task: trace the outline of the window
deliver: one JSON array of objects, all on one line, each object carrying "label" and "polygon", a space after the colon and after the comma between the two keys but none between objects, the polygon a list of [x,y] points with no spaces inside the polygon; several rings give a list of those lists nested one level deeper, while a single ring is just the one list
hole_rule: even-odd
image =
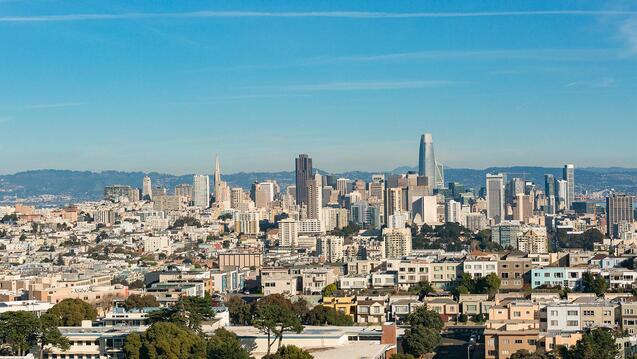
[{"label": "window", "polygon": [[579,326],[579,322],[575,320],[571,320],[567,321],[567,326]]},{"label": "window", "polygon": [[583,312],[583,316],[592,316],[594,315],[594,311],[590,310],[584,310]]},{"label": "window", "polygon": [[567,315],[570,316],[577,316],[578,314],[578,312],[573,310],[569,310],[568,312],[567,310]]},{"label": "window", "polygon": [[523,340],[521,339],[516,339],[515,342],[515,344],[522,344],[523,342]]}]

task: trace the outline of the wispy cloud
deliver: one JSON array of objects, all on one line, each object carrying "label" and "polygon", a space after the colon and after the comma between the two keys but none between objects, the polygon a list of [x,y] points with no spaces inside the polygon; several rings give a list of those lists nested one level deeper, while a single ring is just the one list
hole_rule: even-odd
[{"label": "wispy cloud", "polygon": [[442,80],[421,80],[417,81],[373,81],[351,82],[334,82],[311,84],[289,85],[268,87],[268,89],[282,91],[333,91],[354,91],[377,90],[394,90],[407,89],[430,88],[434,88],[451,86],[461,84],[461,82]]},{"label": "wispy cloud", "polygon": [[526,16],[613,16],[637,15],[636,11],[590,10],[549,10],[545,11],[506,11],[484,12],[413,12],[409,13],[385,12],[334,11],[330,12],[269,12],[247,11],[212,11],[149,13],[140,12],[113,14],[88,13],[80,14],[19,16],[8,16],[0,17],[0,22],[57,22],[103,20],[128,20],[162,18],[243,18],[247,17],[256,18],[338,18],[365,19],[390,19],[413,18],[456,18],[479,17]]},{"label": "wispy cloud", "polygon": [[83,103],[75,102],[68,102],[66,103],[49,103],[35,104],[23,106],[20,108],[25,109],[48,109],[55,108],[74,107],[83,105]]},{"label": "wispy cloud", "polygon": [[637,53],[637,18],[631,18],[622,22],[619,27],[619,34],[623,39],[623,41],[627,43],[628,50],[632,53]]},{"label": "wispy cloud", "polygon": [[603,78],[591,80],[576,81],[568,83],[565,87],[577,87],[598,88],[609,88],[614,86],[616,82],[615,78],[608,77]]},{"label": "wispy cloud", "polygon": [[503,59],[510,60],[563,61],[589,61],[622,58],[621,49],[488,49],[486,50],[439,50],[393,53],[370,55],[327,57],[323,57],[307,60],[306,64],[310,65],[315,64],[322,64],[358,62],[380,62],[403,61],[467,59],[476,60],[499,60]]}]

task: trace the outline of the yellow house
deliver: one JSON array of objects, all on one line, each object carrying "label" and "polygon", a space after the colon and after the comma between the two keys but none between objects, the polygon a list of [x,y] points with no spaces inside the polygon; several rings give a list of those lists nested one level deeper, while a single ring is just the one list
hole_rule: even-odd
[{"label": "yellow house", "polygon": [[323,301],[322,305],[328,307],[333,308],[338,311],[344,314],[349,315],[355,322],[356,318],[356,307],[357,305],[355,296],[341,296],[337,297],[323,297]]}]

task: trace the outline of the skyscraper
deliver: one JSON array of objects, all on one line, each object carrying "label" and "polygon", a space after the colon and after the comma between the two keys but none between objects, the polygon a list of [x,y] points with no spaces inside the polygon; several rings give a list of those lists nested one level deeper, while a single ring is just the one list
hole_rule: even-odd
[{"label": "skyscraper", "polygon": [[321,220],[322,210],[323,205],[322,204],[322,175],[316,174],[313,179],[310,179],[307,183],[307,218]]},{"label": "skyscraper", "polygon": [[214,181],[214,193],[215,199],[218,203],[220,200],[222,195],[221,184],[221,180],[220,165],[218,156],[216,156],[215,159]]},{"label": "skyscraper", "polygon": [[555,188],[555,179],[553,175],[549,174],[544,174],[544,189],[546,201],[545,210],[545,214],[555,214],[556,207],[555,198],[556,193]]},{"label": "skyscraper", "polygon": [[437,168],[435,158],[433,145],[432,134],[426,133],[421,136],[419,154],[419,175],[427,177],[427,184],[431,191],[434,187],[436,183],[435,176]]},{"label": "skyscraper", "polygon": [[625,227],[631,228],[629,225],[634,222],[634,218],[633,207],[634,197],[629,195],[613,193],[608,197],[606,199],[607,227],[607,231],[609,238],[620,238],[622,230]]},{"label": "skyscraper", "polygon": [[208,208],[209,204],[210,190],[210,186],[209,179],[208,175],[194,175],[193,180],[193,201],[195,206],[203,208]]},{"label": "skyscraper", "polygon": [[498,174],[486,174],[486,188],[487,210],[487,217],[493,219],[494,223],[497,224],[503,221],[505,213],[504,208],[504,175],[500,173]]},{"label": "skyscraper", "polygon": [[566,193],[565,200],[565,209],[570,209],[573,201],[575,200],[574,189],[574,164],[566,164],[563,169],[563,178],[567,183]]},{"label": "skyscraper", "polygon": [[312,159],[306,154],[300,154],[298,158],[297,157],[295,161],[296,183],[296,201],[298,205],[304,204],[308,204],[308,181],[312,180],[312,176],[313,172],[312,167]]},{"label": "skyscraper", "polygon": [[152,200],[152,187],[151,178],[148,176],[144,176],[143,180],[142,193],[142,199],[145,200]]}]

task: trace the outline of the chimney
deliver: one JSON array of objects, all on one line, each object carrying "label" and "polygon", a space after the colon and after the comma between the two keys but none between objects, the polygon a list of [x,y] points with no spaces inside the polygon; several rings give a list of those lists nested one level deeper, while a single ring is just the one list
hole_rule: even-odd
[{"label": "chimney", "polygon": [[390,358],[392,355],[397,353],[397,327],[395,322],[385,322],[382,326],[382,331],[380,344],[389,344],[393,345],[393,348],[388,350],[385,354],[385,357]]}]

